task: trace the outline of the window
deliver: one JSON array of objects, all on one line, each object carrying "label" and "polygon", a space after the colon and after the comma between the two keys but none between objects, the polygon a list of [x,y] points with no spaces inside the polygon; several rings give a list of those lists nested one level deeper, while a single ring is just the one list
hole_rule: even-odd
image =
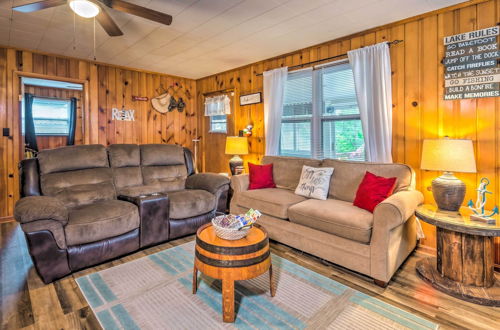
[{"label": "window", "polygon": [[210,132],[221,133],[226,133],[227,131],[227,116],[225,115],[218,115],[214,116],[210,116]]},{"label": "window", "polygon": [[307,70],[289,74],[285,89],[280,145],[280,155],[320,158],[330,158],[361,161],[365,160],[364,142],[359,111],[357,103],[352,72],[349,64],[345,63],[313,71]]},{"label": "window", "polygon": [[[55,99],[38,97],[34,97],[32,109],[36,135],[63,136],[69,135],[71,101],[63,99]],[[23,114],[23,123],[22,127],[24,135],[24,111]]]}]

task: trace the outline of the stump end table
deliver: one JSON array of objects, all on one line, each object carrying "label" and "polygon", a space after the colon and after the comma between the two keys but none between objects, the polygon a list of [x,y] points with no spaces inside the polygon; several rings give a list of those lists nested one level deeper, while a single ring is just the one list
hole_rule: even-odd
[{"label": "stump end table", "polygon": [[420,277],[429,283],[435,288],[457,298],[478,304],[490,306],[500,306],[500,276],[494,270],[494,238],[500,235],[500,220],[497,215],[494,223],[487,223],[469,219],[472,211],[464,207],[458,212],[443,211],[432,205],[420,205],[415,212],[417,218],[423,221],[436,226],[437,238],[436,248],[438,256],[424,258],[417,263],[417,272]]},{"label": "stump end table", "polygon": [[209,223],[199,228],[196,235],[196,241],[192,289],[194,294],[196,294],[198,282],[198,271],[210,277],[222,280],[222,313],[224,322],[234,322],[235,318],[234,299],[234,281],[251,279],[260,276],[269,270],[270,288],[271,297],[275,295],[275,288],[273,282],[272,267],[268,236],[266,231],[259,225],[254,225],[249,231],[248,235],[244,238],[237,240],[225,240],[216,236],[213,226]]}]

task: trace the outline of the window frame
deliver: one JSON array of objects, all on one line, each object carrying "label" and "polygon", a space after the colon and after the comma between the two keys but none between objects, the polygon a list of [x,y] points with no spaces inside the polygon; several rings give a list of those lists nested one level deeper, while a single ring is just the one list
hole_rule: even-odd
[{"label": "window frame", "polygon": [[[209,116],[209,133],[212,133],[227,134],[227,123],[228,125],[227,119],[227,115],[221,115],[219,116]],[[213,121],[214,117],[224,117],[225,126],[225,130],[214,129],[213,126],[214,122]]]},{"label": "window frame", "polygon": [[[324,113],[325,105],[325,101],[323,97],[323,75],[328,68],[338,69],[341,70],[342,66],[349,65],[348,60],[342,60],[337,62],[331,63],[316,67],[316,69],[312,67],[295,71],[288,74],[295,75],[304,74],[304,71],[311,71],[312,81],[312,114],[308,117],[287,118],[282,116],[281,123],[310,122],[311,128],[310,155],[287,153],[282,151],[281,144],[281,132],[280,134],[279,155],[287,156],[306,157],[320,159],[325,159],[323,147],[324,143],[323,124],[326,122],[336,122],[357,120],[361,121],[361,117],[360,113],[356,114],[340,115],[330,114]],[[366,151],[364,151],[364,160],[351,159],[353,161],[366,161]]]},{"label": "window frame", "polygon": [[[33,104],[35,104],[36,99],[46,100],[60,102],[64,102],[68,104],[68,110],[66,122],[67,123],[68,133],[43,133],[37,132],[36,126],[36,120],[62,121],[62,120],[51,118],[35,117],[33,113],[33,117],[35,132],[35,136],[52,137],[50,136],[59,137],[68,137],[70,132],[69,133],[69,129],[71,125],[70,120],[71,122],[71,99],[51,97],[39,96],[33,95]],[[22,126],[21,130],[23,135],[25,134],[24,127],[25,111],[23,110],[22,114],[23,115],[22,120]],[[23,108],[24,109],[24,98],[23,99]]]}]

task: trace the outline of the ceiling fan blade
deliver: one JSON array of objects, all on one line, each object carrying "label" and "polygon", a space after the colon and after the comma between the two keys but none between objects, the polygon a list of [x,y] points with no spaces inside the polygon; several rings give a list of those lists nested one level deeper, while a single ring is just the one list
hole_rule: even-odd
[{"label": "ceiling fan blade", "polygon": [[105,10],[102,6],[100,6],[100,10],[98,16],[97,14],[96,18],[98,22],[108,34],[110,36],[119,36],[123,35],[123,33],[118,26],[111,17]]},{"label": "ceiling fan blade", "polygon": [[28,4],[18,6],[11,8],[16,11],[27,13],[36,11],[49,8],[58,6],[63,5],[67,3],[67,0],[43,0],[45,1],[40,1]]},{"label": "ceiling fan blade", "polygon": [[170,25],[172,21],[172,16],[164,13],[160,12],[144,7],[130,3],[120,0],[99,0],[111,8],[120,11],[134,15],[157,22],[166,25]]}]

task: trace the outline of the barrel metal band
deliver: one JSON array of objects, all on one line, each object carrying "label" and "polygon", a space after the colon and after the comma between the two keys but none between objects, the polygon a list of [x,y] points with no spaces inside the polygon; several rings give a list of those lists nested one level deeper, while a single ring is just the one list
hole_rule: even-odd
[{"label": "barrel metal band", "polygon": [[196,239],[196,244],[206,251],[218,254],[229,255],[242,255],[247,254],[254,253],[262,249],[268,245],[269,241],[267,237],[263,240],[253,245],[247,246],[235,247],[231,247],[215,246],[207,243],[202,240],[197,236]]},{"label": "barrel metal band", "polygon": [[224,268],[233,268],[246,267],[258,264],[266,260],[270,255],[270,250],[267,251],[263,254],[257,257],[241,260],[223,260],[213,259],[201,254],[196,250],[195,253],[197,259],[203,263],[207,265]]}]

